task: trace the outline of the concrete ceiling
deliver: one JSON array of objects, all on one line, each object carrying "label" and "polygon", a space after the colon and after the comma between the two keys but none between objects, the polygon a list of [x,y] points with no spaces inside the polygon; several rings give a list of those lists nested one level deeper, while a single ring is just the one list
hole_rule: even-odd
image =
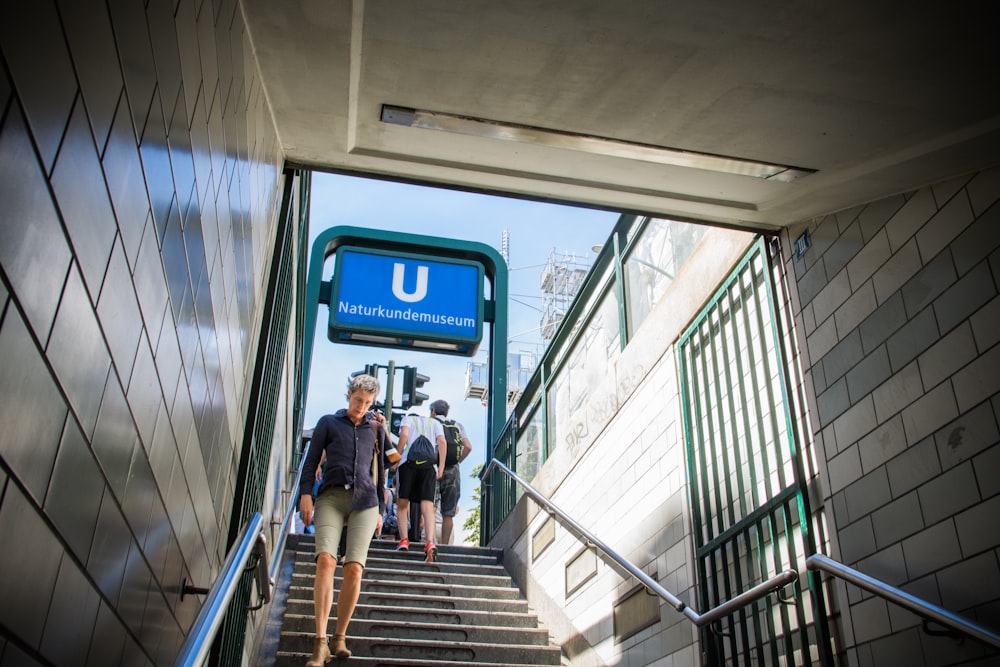
[{"label": "concrete ceiling", "polygon": [[[291,164],[629,211],[677,216],[758,229],[773,229],[1000,163],[1000,57],[990,3],[855,3],[633,0],[241,0],[282,147]],[[381,122],[383,104],[584,135],[816,170],[791,182],[594,154],[574,148],[475,136]]]}]

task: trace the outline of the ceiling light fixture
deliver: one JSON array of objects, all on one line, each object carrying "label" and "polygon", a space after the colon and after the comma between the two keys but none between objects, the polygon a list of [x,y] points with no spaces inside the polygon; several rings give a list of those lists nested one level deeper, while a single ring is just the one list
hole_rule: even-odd
[{"label": "ceiling light fixture", "polygon": [[526,143],[585,152],[592,154],[754,177],[763,179],[790,182],[811,174],[814,170],[670,148],[565,132],[444,113],[387,105],[382,105],[381,122],[479,137]]}]

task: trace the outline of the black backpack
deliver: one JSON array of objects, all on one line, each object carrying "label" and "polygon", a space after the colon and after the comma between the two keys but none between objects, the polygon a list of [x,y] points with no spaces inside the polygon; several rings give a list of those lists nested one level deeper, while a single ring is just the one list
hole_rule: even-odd
[{"label": "black backpack", "polygon": [[[428,463],[435,465],[438,459],[437,447],[429,440],[425,434],[418,431],[415,439],[410,442],[407,448],[407,461],[420,465]],[[426,429],[426,423],[422,424]]]},{"label": "black backpack", "polygon": [[457,464],[463,447],[461,430],[458,425],[454,420],[441,418],[436,416],[435,418],[442,424],[444,431],[444,436],[447,444],[445,465],[449,466]]}]

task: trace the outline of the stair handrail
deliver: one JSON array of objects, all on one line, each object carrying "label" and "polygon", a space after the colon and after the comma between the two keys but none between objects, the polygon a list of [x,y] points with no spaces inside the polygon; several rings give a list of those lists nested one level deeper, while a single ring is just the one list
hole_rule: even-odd
[{"label": "stair handrail", "polygon": [[255,512],[247,522],[229,552],[218,579],[208,592],[207,597],[187,636],[175,662],[175,667],[196,667],[203,664],[225,615],[227,609],[249,560],[253,556],[258,557],[253,566],[259,594],[258,608],[271,600],[273,580],[268,579],[268,563],[266,539],[263,533],[263,518],[260,512]]},{"label": "stair handrail", "polygon": [[574,520],[498,459],[493,457],[479,478],[485,480],[496,467],[523,488],[524,492],[545,509],[547,513],[566,527],[589,547],[594,547],[602,553],[602,560],[609,558],[612,565],[616,565],[643,584],[645,588],[665,600],[678,612],[682,613],[697,627],[706,626],[761,598],[790,584],[798,579],[798,573],[788,568],[704,613],[699,613],[666,589],[631,562],[618,553]]},{"label": "stair handrail", "polygon": [[275,540],[274,554],[269,573],[270,581],[277,581],[277,573],[283,559],[283,554],[285,545],[289,531],[290,524],[297,508],[297,500],[299,492],[302,471],[306,456],[301,456],[294,480],[289,490],[289,503],[282,522],[280,530]]},{"label": "stair handrail", "polygon": [[1000,648],[1000,635],[978,624],[952,612],[850,567],[823,554],[813,554],[806,559],[807,569],[823,571],[879,596],[924,618],[971,637],[996,648]]},{"label": "stair handrail", "polygon": [[[638,580],[649,590],[664,599],[699,627],[709,624],[756,600],[797,580],[799,574],[793,570],[786,570],[702,614],[696,612],[629,561],[616,552],[569,516],[503,463],[493,457],[480,476],[484,481],[496,467],[522,487],[525,493],[586,544],[599,550],[616,565]],[[906,609],[927,620],[934,622],[996,648],[1000,648],[1000,634],[941,607],[906,592],[821,554],[814,554],[806,558],[806,569],[819,570],[848,582]]]}]

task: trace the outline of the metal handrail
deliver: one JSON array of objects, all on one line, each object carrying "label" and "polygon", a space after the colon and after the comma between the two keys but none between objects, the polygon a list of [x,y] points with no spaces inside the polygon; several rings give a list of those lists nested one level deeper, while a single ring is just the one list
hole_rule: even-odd
[{"label": "metal handrail", "polygon": [[497,459],[493,458],[479,477],[484,480],[491,473],[493,468],[498,468],[523,488],[525,493],[586,544],[596,548],[603,554],[601,559],[610,558],[613,565],[640,581],[647,589],[664,599],[677,611],[683,614],[694,624],[699,627],[710,624],[759,599],[790,584],[798,579],[798,572],[787,569],[729,600],[702,614],[694,610],[629,561],[616,552],[543,496],[526,481]]},{"label": "metal handrail", "polygon": [[219,577],[211,589],[175,661],[175,666],[195,667],[203,664],[241,577],[251,557],[256,556],[258,560],[251,566],[255,568],[259,598],[258,608],[271,599],[271,580],[267,579],[268,562],[265,536],[262,531],[264,525],[262,516],[258,511],[247,521],[233,546],[230,550]]},{"label": "metal handrail", "polygon": [[274,556],[269,573],[270,581],[277,581],[277,572],[280,567],[291,521],[297,506],[296,500],[298,495],[302,471],[305,460],[304,452],[300,459],[294,482],[290,489],[289,503],[278,535],[275,542]]},{"label": "metal handrail", "polygon": [[1000,648],[1000,635],[965,618],[872,577],[821,554],[815,554],[806,558],[806,567],[812,570],[820,570],[844,580],[907,609],[924,618],[955,630],[996,648]]},{"label": "metal handrail", "polygon": [[[498,468],[523,488],[524,492],[587,545],[598,549],[616,566],[637,579],[648,589],[665,600],[699,627],[709,624],[760,598],[797,580],[798,574],[792,570],[786,570],[702,614],[696,612],[566,514],[500,461],[493,458],[480,475],[480,479],[485,480],[494,468]],[[996,648],[1000,648],[1000,634],[958,615],[845,565],[822,554],[814,554],[806,558],[806,567],[811,570],[820,570],[844,580],[909,610],[927,620],[934,622]]]}]

